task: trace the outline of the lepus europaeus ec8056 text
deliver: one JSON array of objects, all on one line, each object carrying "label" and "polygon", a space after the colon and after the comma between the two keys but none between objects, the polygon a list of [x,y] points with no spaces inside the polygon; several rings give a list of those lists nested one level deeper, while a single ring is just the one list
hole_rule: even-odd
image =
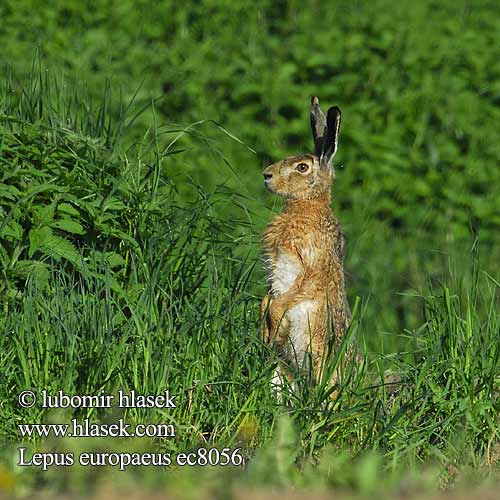
[{"label": "lepus europaeus ec8056 text", "polygon": [[285,365],[301,367],[306,353],[310,351],[315,379],[320,378],[330,333],[334,335],[334,345],[340,342],[350,322],[350,311],[346,298],[344,272],[344,240],[340,226],[331,209],[331,185],[335,176],[332,160],[337,150],[341,113],[338,107],[329,107],[326,117],[320,109],[318,98],[313,96],[311,104],[311,123],[314,142],[314,154],[305,154],[289,157],[267,167],[263,172],[266,189],[285,198],[285,209],[271,221],[264,235],[264,253],[270,288],[262,302],[263,339],[275,347]]}]

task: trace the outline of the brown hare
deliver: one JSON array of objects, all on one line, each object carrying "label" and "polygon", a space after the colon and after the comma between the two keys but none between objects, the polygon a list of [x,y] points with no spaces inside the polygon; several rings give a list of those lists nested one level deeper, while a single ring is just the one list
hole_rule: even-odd
[{"label": "brown hare", "polygon": [[278,382],[283,373],[290,378],[292,373],[285,366],[300,368],[304,363],[306,353],[310,353],[314,378],[320,380],[330,332],[334,332],[334,345],[339,343],[347,329],[350,321],[350,310],[346,299],[343,261],[344,257],[344,240],[340,226],[331,209],[331,185],[335,176],[332,160],[337,150],[341,113],[339,107],[331,107],[325,116],[320,109],[318,98],[313,96],[311,103],[311,123],[314,142],[314,153],[289,157],[267,167],[263,172],[266,189],[285,198],[285,208],[268,226],[263,239],[265,260],[270,288],[263,300],[261,309],[264,341],[273,345],[283,362],[277,372]]}]

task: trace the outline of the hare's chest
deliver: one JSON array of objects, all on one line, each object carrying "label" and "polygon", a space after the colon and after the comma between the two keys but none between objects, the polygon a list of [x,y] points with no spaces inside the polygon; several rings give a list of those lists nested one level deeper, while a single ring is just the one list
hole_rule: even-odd
[{"label": "hare's chest", "polygon": [[293,285],[300,273],[302,268],[300,261],[295,255],[285,251],[280,251],[266,257],[267,264],[272,294],[278,296],[287,292]]}]

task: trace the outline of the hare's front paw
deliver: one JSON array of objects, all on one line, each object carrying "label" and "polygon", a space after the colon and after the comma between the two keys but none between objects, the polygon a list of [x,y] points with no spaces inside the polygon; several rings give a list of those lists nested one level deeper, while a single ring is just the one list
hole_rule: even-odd
[{"label": "hare's front paw", "polygon": [[267,319],[267,325],[269,333],[270,342],[276,345],[284,345],[288,339],[288,335],[290,323],[286,315],[286,310],[279,300],[272,300],[270,304]]},{"label": "hare's front paw", "polygon": [[261,303],[261,312],[260,316],[261,320],[261,327],[262,339],[264,343],[271,343],[271,334],[269,316],[270,296],[267,292]]}]

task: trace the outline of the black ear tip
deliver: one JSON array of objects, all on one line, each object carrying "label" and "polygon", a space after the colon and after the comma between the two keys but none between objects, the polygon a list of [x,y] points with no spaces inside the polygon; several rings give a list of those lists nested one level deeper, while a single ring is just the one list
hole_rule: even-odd
[{"label": "black ear tip", "polygon": [[330,116],[339,116],[341,115],[341,111],[339,107],[337,106],[333,106],[328,109],[327,115]]}]

